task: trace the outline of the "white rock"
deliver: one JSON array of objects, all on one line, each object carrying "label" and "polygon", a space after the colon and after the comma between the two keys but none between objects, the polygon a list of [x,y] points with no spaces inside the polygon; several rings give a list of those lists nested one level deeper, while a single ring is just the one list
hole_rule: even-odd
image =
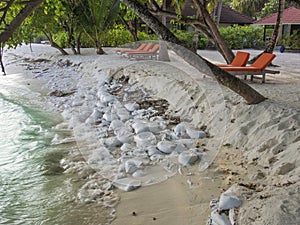
[{"label": "white rock", "polygon": [[192,166],[193,164],[199,160],[199,159],[198,155],[193,152],[189,151],[185,151],[185,152],[180,153],[178,157],[178,162],[183,165],[186,166]]},{"label": "white rock", "polygon": [[134,102],[135,103],[127,103],[123,106],[130,112],[132,112],[139,109],[139,105],[138,104]]},{"label": "white rock", "polygon": [[227,210],[232,208],[239,207],[241,204],[241,200],[240,200],[235,196],[233,194],[231,190],[232,189],[228,189],[227,191],[222,193],[220,197],[219,203],[218,210]]},{"label": "white rock", "polygon": [[170,154],[171,153],[176,149],[177,145],[176,143],[170,141],[164,140],[159,142],[158,141],[157,147],[160,151],[166,154]]},{"label": "white rock", "polygon": [[116,113],[121,120],[124,121],[130,119],[130,113],[123,107],[121,108],[116,109]]},{"label": "white rock", "polygon": [[130,143],[134,141],[134,134],[129,130],[127,129],[129,128],[124,127],[122,128],[121,128],[115,131],[115,135],[116,134],[118,140],[123,143]]},{"label": "white rock", "polygon": [[225,213],[219,214],[217,210],[215,210],[211,212],[211,216],[210,216],[212,221],[212,225],[232,225],[228,217]]},{"label": "white rock", "polygon": [[157,144],[156,143],[156,138],[154,134],[150,132],[144,132],[140,133],[134,136],[134,141],[136,142],[137,146],[137,147],[141,147],[142,148],[147,147],[153,145]]},{"label": "white rock", "polygon": [[192,128],[187,128],[187,129],[186,131],[190,138],[195,139],[204,138],[206,137],[206,133],[203,131],[196,130]]},{"label": "white rock", "polygon": [[129,174],[132,174],[137,170],[141,168],[142,168],[143,162],[139,160],[135,159],[130,159],[126,161],[125,164],[125,172]]},{"label": "white rock", "polygon": [[133,125],[132,123],[132,128],[133,128],[136,134],[138,134],[142,132],[145,132],[150,131],[148,124],[148,122],[146,121],[138,120],[134,120]]},{"label": "white rock", "polygon": [[185,135],[186,133],[186,124],[184,123],[181,123],[177,124],[174,128],[174,132],[176,136],[181,137]]},{"label": "white rock", "polygon": [[178,143],[176,146],[176,147],[174,151],[178,153],[183,153],[181,152],[187,151],[187,149],[182,143]]},{"label": "white rock", "polygon": [[100,101],[104,103],[111,103],[115,101],[116,99],[116,97],[108,93],[103,93],[100,97]]},{"label": "white rock", "polygon": [[121,143],[116,136],[112,136],[114,137],[103,138],[103,142],[105,146],[110,147],[117,147],[122,145],[122,141]]},{"label": "white rock", "polygon": [[105,112],[103,116],[103,120],[104,119],[109,122],[111,122],[111,121],[119,119],[119,118],[116,113],[108,111],[109,112]]},{"label": "white rock", "polygon": [[127,192],[127,191],[131,191],[136,189],[140,187],[141,185],[141,181],[139,180],[134,179],[130,178],[121,178],[123,179],[118,179],[114,181],[113,180],[113,185],[119,189],[120,189]]},{"label": "white rock", "polygon": [[125,152],[132,151],[134,148],[134,146],[128,143],[125,143],[120,147],[121,151]]},{"label": "white rock", "polygon": [[155,133],[153,134],[157,134],[162,131],[162,127],[160,123],[158,122],[150,122],[146,125],[148,125],[150,132]]},{"label": "white rock", "polygon": [[138,170],[136,171],[131,175],[134,177],[143,177],[147,175],[148,174],[144,171],[142,170]]},{"label": "white rock", "polygon": [[124,127],[125,125],[121,120],[117,119],[116,119],[112,121],[111,122],[109,128],[111,130],[118,130]]},{"label": "white rock", "polygon": [[161,154],[159,155],[164,154],[155,147],[157,146],[149,146],[147,149],[149,157],[150,156],[151,156],[155,154]]}]

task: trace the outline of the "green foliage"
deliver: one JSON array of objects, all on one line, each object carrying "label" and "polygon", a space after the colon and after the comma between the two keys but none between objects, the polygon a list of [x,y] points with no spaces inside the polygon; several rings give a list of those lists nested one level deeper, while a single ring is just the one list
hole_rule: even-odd
[{"label": "green foliage", "polygon": [[263,31],[262,27],[246,26],[241,26],[236,25],[224,28],[220,28],[220,32],[221,34],[224,38],[229,47],[229,48],[233,49],[252,48],[258,48],[263,46]]},{"label": "green foliage", "polygon": [[264,5],[264,6],[259,15],[260,18],[263,18],[277,12],[278,11],[278,7],[279,1],[277,0],[271,0],[267,2]]},{"label": "green foliage", "polygon": [[281,41],[282,45],[291,49],[300,49],[300,35],[298,31],[296,30],[295,29],[292,35],[290,35],[283,37]]},{"label": "green foliage", "polygon": [[119,9],[119,0],[81,0],[82,12],[82,18],[80,19],[82,27],[86,33],[96,44],[97,41],[100,45],[106,31],[111,28],[115,21],[118,15]]},{"label": "green foliage", "polygon": [[[134,41],[132,36],[128,30],[122,25],[116,25],[114,28],[109,30],[104,33],[102,40],[102,45],[104,46],[108,46],[113,47],[120,46],[125,44],[130,43]],[[146,32],[140,31],[138,33],[138,37],[140,41],[145,40],[156,40],[158,39],[156,35],[152,34],[147,34]]]},{"label": "green foliage", "polygon": [[[173,30],[173,32],[177,38],[181,41],[186,43],[189,47],[192,47],[193,43],[194,36],[194,32],[187,31],[181,30],[175,29],[177,30]],[[199,32],[199,36],[198,47],[199,49],[203,49],[207,47],[208,43],[208,39],[205,37],[200,33]]]}]

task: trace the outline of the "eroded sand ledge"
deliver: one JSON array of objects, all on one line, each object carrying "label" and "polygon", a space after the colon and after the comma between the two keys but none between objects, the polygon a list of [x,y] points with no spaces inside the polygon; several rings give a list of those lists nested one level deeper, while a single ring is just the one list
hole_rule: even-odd
[{"label": "eroded sand ledge", "polygon": [[[236,194],[243,202],[242,206],[236,211],[236,221],[240,224],[296,224],[300,222],[299,154],[300,138],[300,114],[298,105],[300,85],[297,67],[290,68],[284,67],[280,78],[272,79],[266,85],[252,84],[270,99],[258,105],[247,106],[242,99],[226,89],[217,85],[211,78],[205,78],[174,56],[168,68],[179,68],[185,73],[178,73],[169,69],[165,71],[159,66],[154,66],[152,62],[134,65],[109,51],[109,55],[103,56],[98,56],[87,53],[82,56],[72,56],[62,57],[48,49],[44,48],[38,54],[34,53],[25,56],[35,58],[46,58],[51,60],[52,66],[68,60],[72,63],[70,67],[56,66],[48,68],[63,76],[48,77],[40,71],[40,78],[49,83],[47,88],[51,90],[71,91],[75,90],[79,78],[98,76],[100,70],[122,68],[124,73],[140,85],[151,91],[158,96],[168,100],[176,112],[186,118],[190,118],[195,127],[206,125],[209,132],[212,136],[211,147],[220,148],[217,157],[206,171],[199,172],[198,167],[181,169],[181,173],[163,183],[147,187],[128,193],[119,192],[122,201],[117,207],[116,218],[112,224],[178,224],[205,224],[210,211],[209,206],[210,200],[218,197],[222,190],[227,188],[234,184],[243,184],[238,186]],[[59,109],[63,111],[63,103],[54,102]],[[222,94],[221,98],[216,98],[215,93]],[[221,130],[225,136],[216,136]],[[280,96],[271,89],[280,91]],[[53,82],[60,83],[56,87]],[[287,68],[292,71],[285,72]],[[297,75],[292,78],[290,74]],[[76,75],[70,71],[76,71]],[[131,215],[135,212],[136,216]]]}]

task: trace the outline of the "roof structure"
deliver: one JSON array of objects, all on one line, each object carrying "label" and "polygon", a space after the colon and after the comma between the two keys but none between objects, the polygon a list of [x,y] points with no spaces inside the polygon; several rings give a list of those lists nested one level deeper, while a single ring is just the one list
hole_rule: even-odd
[{"label": "roof structure", "polygon": [[[298,9],[294,7],[292,7],[285,9],[283,12],[282,20],[282,24],[300,24],[300,9]],[[274,25],[276,22],[278,13],[275,13],[271,15],[254,22],[254,24],[263,25]]]},{"label": "roof structure", "polygon": [[250,17],[246,15],[240,13],[234,10],[227,5],[226,4],[222,4],[222,6],[219,23],[224,24],[252,24],[254,20]]},{"label": "roof structure", "polygon": [[[226,4],[222,4],[222,6],[220,18],[219,23],[224,24],[238,24],[242,25],[247,24],[252,24],[254,20],[250,17],[242,14],[232,9],[227,5]],[[191,16],[196,15],[197,11],[195,7],[194,6],[193,1],[189,0],[185,3],[184,9],[183,7],[182,14],[185,16]],[[171,0],[167,0],[167,10],[170,11],[174,12],[175,10],[173,6],[171,4]],[[217,8],[216,11],[218,10]]]}]

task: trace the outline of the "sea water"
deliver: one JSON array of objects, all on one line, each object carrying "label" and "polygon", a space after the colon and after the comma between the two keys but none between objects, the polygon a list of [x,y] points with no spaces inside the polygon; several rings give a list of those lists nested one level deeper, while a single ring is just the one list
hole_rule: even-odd
[{"label": "sea water", "polygon": [[4,85],[0,83],[0,198],[0,224],[76,224],[105,224],[106,218],[106,213],[102,206],[98,204],[87,204],[77,201],[77,197],[78,191],[85,181],[78,178],[76,174],[66,174],[60,164],[61,159],[65,157],[71,151],[76,151],[77,144],[71,141],[59,143],[54,141],[59,135],[69,139],[72,133],[57,129],[55,126],[63,121],[59,114],[42,105],[44,104],[41,98],[27,90],[19,88],[14,85]]}]

